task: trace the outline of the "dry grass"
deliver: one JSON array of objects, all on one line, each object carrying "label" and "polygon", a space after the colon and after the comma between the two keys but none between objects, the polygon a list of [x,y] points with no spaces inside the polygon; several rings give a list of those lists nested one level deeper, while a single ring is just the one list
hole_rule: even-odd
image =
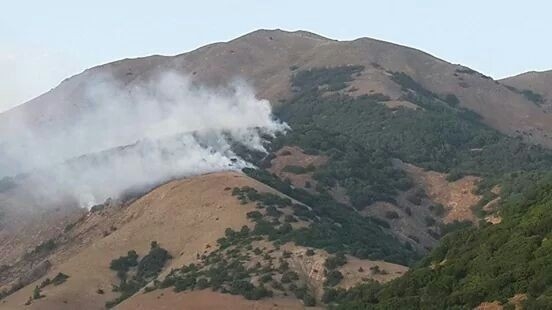
[{"label": "dry grass", "polygon": [[[152,309],[161,310],[171,310],[175,309],[190,310],[244,309],[245,310],[265,310],[288,309],[293,310],[306,309],[299,300],[291,297],[279,297],[255,301],[247,300],[241,296],[230,295],[206,290],[176,293],[169,289],[164,289],[145,294],[139,294],[121,304],[117,309],[126,310],[148,310]],[[308,308],[312,310],[317,308]]]},{"label": "dry grass", "polygon": [[476,218],[471,208],[482,198],[480,196],[473,193],[480,178],[472,176],[466,176],[454,182],[448,182],[445,174],[432,171],[426,171],[420,168],[410,164],[405,164],[404,169],[414,179],[416,184],[420,184],[424,189],[430,200],[436,203],[442,204],[448,210],[443,220],[444,223],[450,223],[456,220],[461,221],[467,220],[473,222]]},{"label": "dry grass", "polygon": [[305,188],[306,181],[311,183],[310,191],[315,187],[317,183],[312,177],[313,173],[309,172],[301,174],[297,174],[284,171],[285,167],[290,166],[297,166],[306,168],[310,165],[317,167],[327,164],[328,158],[324,156],[305,154],[302,149],[296,146],[285,146],[277,152],[275,157],[271,162],[271,166],[268,170],[277,175],[282,179],[289,179],[295,187]]},{"label": "dry grass", "polygon": [[399,108],[402,107],[415,110],[419,109],[421,108],[417,105],[411,102],[403,100],[390,100],[392,101],[388,101],[384,102],[385,106],[389,108],[390,109],[394,110]]},{"label": "dry grass", "polygon": [[[143,255],[148,251],[151,241],[156,240],[174,256],[165,268],[160,279],[171,269],[199,261],[197,256],[216,249],[216,240],[223,235],[227,226],[236,230],[250,223],[245,214],[255,208],[253,203],[242,205],[231,194],[231,188],[249,186],[261,191],[276,192],[270,188],[240,173],[234,172],[222,172],[166,183],[128,206],[115,204],[107,206],[103,211],[90,214],[79,221],[66,237],[66,242],[49,258],[53,265],[47,275],[3,300],[0,308],[13,309],[21,308],[31,295],[34,287],[46,277],[51,278],[60,271],[70,276],[66,283],[58,286],[49,285],[41,291],[46,296],[25,307],[29,309],[103,309],[105,302],[114,299],[118,294],[111,292],[111,285],[118,282],[113,271],[109,269],[109,262],[132,249]],[[300,301],[277,294],[274,298],[257,301],[249,301],[239,296],[226,295],[208,290],[175,294],[169,289],[145,294],[139,293],[123,302],[118,309],[219,309],[223,307],[227,309],[303,309]],[[252,246],[261,248],[276,259],[283,256],[284,251],[290,252],[290,268],[296,271],[319,299],[323,293],[324,273],[324,263],[330,254],[322,250],[316,250],[313,256],[306,255],[307,248],[288,243],[276,249],[270,241],[262,240],[253,242]],[[375,262],[348,257],[348,263],[340,268],[344,276],[342,286],[347,287],[371,279],[384,282],[401,275],[406,271],[406,267],[384,262]],[[371,274],[370,267],[379,265],[385,274]],[[103,233],[110,227],[116,227],[107,234]],[[254,256],[249,264],[256,263]],[[97,294],[99,289],[103,290],[104,294]],[[360,267],[366,271],[359,274]]]},{"label": "dry grass", "polygon": [[[152,240],[156,240],[174,256],[166,270],[196,261],[196,256],[216,246],[216,240],[224,235],[224,230],[228,227],[238,229],[249,223],[244,213],[254,209],[253,204],[241,205],[228,188],[250,186],[263,191],[274,191],[266,186],[237,172],[225,172],[200,176],[188,179],[171,182],[156,189],[130,205],[103,219],[118,229],[105,236],[97,230],[84,228],[97,227],[86,221],[75,229],[81,236],[89,234],[90,241],[83,247],[80,239],[63,247],[51,259],[54,265],[48,275],[51,279],[59,271],[71,276],[67,282],[59,286],[49,286],[42,291],[47,296],[31,304],[28,309],[102,309],[106,301],[116,297],[111,291],[111,284],[117,283],[114,272],[109,269],[109,264],[112,259],[125,254],[129,250],[134,249],[141,255],[146,253]],[[36,284],[31,284],[3,300],[3,306],[14,308],[20,308],[32,294],[32,290]],[[91,220],[95,223],[101,215],[94,214]],[[102,295],[96,294],[99,288],[107,292]]]}]

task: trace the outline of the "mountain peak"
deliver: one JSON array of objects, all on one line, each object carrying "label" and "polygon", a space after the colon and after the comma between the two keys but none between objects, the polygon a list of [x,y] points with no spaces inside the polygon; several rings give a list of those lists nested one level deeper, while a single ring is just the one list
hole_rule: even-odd
[{"label": "mountain peak", "polygon": [[296,37],[312,39],[327,41],[336,41],[309,31],[301,30],[290,31],[277,28],[278,29],[259,29],[251,32],[237,39],[249,37],[253,37],[266,36],[274,38],[291,37]]}]

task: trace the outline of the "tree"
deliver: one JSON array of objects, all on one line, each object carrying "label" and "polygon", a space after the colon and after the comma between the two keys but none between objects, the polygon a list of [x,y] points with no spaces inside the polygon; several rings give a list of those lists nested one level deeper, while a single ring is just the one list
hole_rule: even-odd
[{"label": "tree", "polygon": [[39,287],[37,286],[36,285],[33,291],[33,295],[32,298],[36,300],[41,298],[45,296],[41,294],[41,291]]}]

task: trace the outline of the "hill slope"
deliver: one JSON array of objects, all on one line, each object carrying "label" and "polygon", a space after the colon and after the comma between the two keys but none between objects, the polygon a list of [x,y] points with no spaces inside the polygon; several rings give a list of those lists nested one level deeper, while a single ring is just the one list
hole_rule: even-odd
[{"label": "hill slope", "polygon": [[[266,137],[268,154],[236,148],[236,155],[257,165],[261,169],[243,169],[248,176],[233,172],[217,173],[167,183],[134,202],[122,203],[116,199],[94,207],[90,213],[52,216],[53,229],[31,228],[32,220],[0,237],[16,246],[2,247],[0,286],[11,290],[0,306],[18,308],[28,301],[30,308],[44,309],[103,308],[106,303],[130,310],[143,303],[171,307],[193,299],[207,307],[233,302],[236,308],[271,308],[274,303],[291,308],[314,304],[331,297],[340,302],[359,302],[356,295],[328,296],[328,288],[347,288],[372,279],[385,282],[403,274],[410,265],[449,232],[473,224],[482,226],[461,232],[473,239],[514,223],[503,208],[491,207],[486,202],[497,202],[516,191],[503,186],[509,182],[531,182],[552,167],[552,151],[507,135],[517,136],[549,146],[552,122],[543,104],[522,89],[504,85],[470,69],[451,64],[414,49],[370,39],[339,42],[308,33],[260,30],[226,43],[217,43],[174,57],[155,56],[121,61],[93,68],[63,82],[59,87],[13,110],[0,114],[0,136],[24,128],[32,135],[43,130],[61,130],[96,108],[89,86],[115,80],[126,93],[170,70],[190,75],[198,85],[223,86],[240,77],[253,85],[259,97],[271,99],[276,116],[287,122],[292,130],[286,135]],[[472,297],[470,290],[465,299],[449,301],[432,295],[448,305],[473,306],[482,301],[493,301],[494,295]],[[476,220],[485,214],[505,221],[493,227]],[[448,238],[430,257],[440,257],[450,240],[465,241],[456,235]],[[69,276],[65,284],[51,284],[62,273]],[[411,275],[390,285],[410,285]],[[15,234],[32,232],[33,237],[21,241]],[[0,182],[10,194],[9,178]],[[468,245],[462,253],[475,251],[476,246]],[[433,268],[425,261],[424,272]],[[448,281],[463,291],[463,285]],[[250,301],[266,297],[266,302]],[[209,288],[212,292],[192,290]],[[29,188],[15,188],[23,193]],[[430,287],[425,282],[418,289]],[[374,286],[378,292],[386,287]]]},{"label": "hill slope", "polygon": [[362,65],[366,68],[362,75],[355,79],[356,94],[375,92],[388,95],[395,100],[401,96],[400,87],[390,79],[386,71],[404,72],[426,88],[440,95],[454,94],[462,105],[481,115],[486,123],[507,134],[514,135],[522,134],[533,141],[552,146],[552,116],[518,93],[483,75],[467,68],[451,64],[414,49],[385,42],[366,38],[349,41],[336,41],[303,31],[289,32],[278,30],[259,30],[225,43],[215,43],[188,53],[170,57],[156,56],[123,60],[90,69],[61,83],[57,88],[21,106],[0,115],[0,128],[2,132],[14,122],[21,119],[31,127],[38,128],[62,126],[90,108],[86,90],[86,81],[101,81],[104,76],[112,76],[131,91],[135,84],[153,78],[156,73],[170,70],[190,75],[198,82],[213,85],[224,85],[236,78],[244,79],[253,85],[259,97],[269,99],[275,104],[291,95],[290,78],[294,69],[350,65]]},{"label": "hill slope", "polygon": [[[48,259],[53,264],[48,274],[51,279],[58,271],[70,275],[69,284],[49,288],[42,290],[46,297],[33,303],[30,308],[43,309],[103,309],[106,301],[114,298],[117,294],[111,292],[111,284],[117,283],[115,273],[109,269],[110,260],[125,254],[128,250],[135,250],[141,255],[146,254],[151,241],[157,241],[174,256],[167,269],[196,261],[196,253],[202,253],[209,244],[214,246],[217,239],[224,235],[224,230],[229,227],[237,229],[248,223],[245,213],[253,209],[249,207],[244,207],[224,189],[229,186],[251,186],[266,188],[262,185],[240,174],[232,173],[221,173],[168,183],[143,197],[131,205],[123,207],[115,212],[93,213],[69,232],[69,242]],[[32,294],[33,284],[4,299],[2,306],[20,308]],[[105,294],[97,294],[98,289],[104,290]],[[111,233],[104,237],[106,231]]]},{"label": "hill slope", "polygon": [[[221,172],[170,182],[156,189],[128,205],[109,203],[93,208],[90,213],[70,225],[58,236],[52,240],[52,246],[40,253],[35,251],[0,272],[3,276],[11,274],[11,284],[17,285],[28,271],[18,270],[28,262],[45,266],[33,280],[0,301],[0,308],[4,309],[103,309],[105,304],[114,300],[121,302],[120,309],[133,309],[139,304],[155,304],[159,308],[184,306],[191,300],[205,309],[214,309],[222,302],[231,303],[231,308],[240,309],[251,307],[257,309],[271,309],[275,304],[281,307],[301,309],[302,305],[298,299],[287,297],[283,292],[302,289],[289,287],[287,283],[309,285],[304,293],[319,301],[327,278],[323,272],[326,261],[332,256],[322,249],[310,250],[313,254],[306,254],[307,248],[287,239],[286,234],[293,239],[293,231],[309,231],[309,227],[318,221],[305,207],[293,206],[300,213],[287,213],[292,210],[281,204],[290,202],[281,193],[238,172]],[[183,290],[179,281],[169,284],[174,272],[192,265],[219,268],[210,259],[221,256],[230,261],[236,253],[252,252],[240,258],[240,262],[247,263],[250,269],[243,276],[252,277],[251,282],[256,284],[260,276],[253,276],[256,265],[276,261],[279,267],[271,271],[271,282],[263,284],[275,292],[273,297],[260,301],[247,300],[242,297],[220,296],[223,291],[181,292],[182,296],[172,293],[174,284],[178,292]],[[124,283],[134,283],[139,278],[122,276],[113,270],[114,260],[134,250],[141,259],[138,269],[154,248],[152,241],[157,241],[156,249],[167,250],[172,258],[162,263],[155,275],[158,281],[147,280],[135,289],[125,288]],[[370,278],[380,281],[387,281],[405,273],[406,267],[381,261],[362,260],[344,257],[345,261],[334,267],[342,272],[343,284],[347,287]],[[375,266],[390,273],[359,276],[357,270],[361,267],[367,270]],[[153,293],[133,295],[142,287],[152,285],[160,290]],[[298,277],[276,285],[283,272]],[[264,208],[272,218],[272,224],[259,213]],[[69,277],[57,285],[55,278],[61,273]],[[243,231],[252,232],[251,239],[240,239]],[[234,270],[228,262],[218,274]],[[293,219],[293,221],[275,224],[276,219]],[[247,246],[234,247],[234,242],[246,242]],[[259,299],[248,295],[249,291],[239,291],[249,299]],[[262,217],[252,220],[254,212]],[[276,232],[270,225],[280,227]],[[41,288],[35,297],[36,286]],[[265,204],[276,203],[277,208]],[[195,290],[206,288],[198,285]],[[5,282],[3,289],[10,287]],[[285,232],[281,227],[288,227]]]},{"label": "hill slope", "polygon": [[529,90],[536,94],[541,96],[544,101],[543,103],[549,106],[552,102],[552,71],[545,71],[541,72],[531,71],[533,72],[528,72],[517,75],[500,80],[500,82],[506,85],[514,87],[519,90]]},{"label": "hill slope", "polygon": [[445,238],[439,246],[415,268],[411,270],[403,277],[383,286],[375,284],[362,285],[348,292],[338,291],[328,294],[328,298],[341,303],[341,309],[409,309],[413,308],[436,309],[472,309],[480,305],[483,310],[485,305],[497,309],[519,309],[549,309],[552,302],[550,269],[552,257],[550,237],[552,233],[552,221],[550,209],[552,205],[552,185],[550,177],[529,184],[522,192],[518,192],[505,199],[503,203],[504,219],[502,223],[463,231]]}]

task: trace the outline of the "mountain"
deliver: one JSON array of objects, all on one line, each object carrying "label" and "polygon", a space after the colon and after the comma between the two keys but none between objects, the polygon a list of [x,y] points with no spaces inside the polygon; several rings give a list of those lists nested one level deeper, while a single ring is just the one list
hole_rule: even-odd
[{"label": "mountain", "polygon": [[351,64],[364,66],[363,74],[354,80],[355,95],[373,92],[388,94],[393,101],[401,96],[400,87],[390,80],[388,71],[406,73],[427,89],[444,97],[449,94],[455,95],[461,105],[481,115],[486,123],[504,133],[511,135],[522,135],[532,141],[552,147],[552,117],[521,94],[482,74],[462,66],[452,64],[415,49],[373,39],[363,38],[351,41],[336,41],[303,31],[289,32],[278,30],[258,30],[228,42],[211,44],[188,53],[170,57],[158,56],[122,60],[92,68],[63,82],[56,88],[22,105],[0,115],[0,130],[4,131],[13,120],[22,119],[37,131],[45,127],[52,128],[74,119],[89,107],[86,92],[86,82],[100,79],[104,76],[112,76],[129,90],[138,83],[152,78],[158,72],[169,70],[191,75],[196,82],[212,85],[224,85],[236,78],[244,79],[253,85],[259,97],[269,99],[275,105],[291,96],[290,79],[294,70],[321,67],[343,66]]},{"label": "mountain", "polygon": [[[254,190],[272,199],[285,196],[271,188],[240,173],[232,172],[221,172],[167,183],[133,202],[126,204],[111,202],[93,208],[90,212],[71,223],[58,235],[50,240],[51,246],[39,248],[2,270],[4,288],[26,286],[3,299],[0,308],[13,309],[21,308],[29,300],[28,309],[102,309],[106,303],[119,299],[121,309],[136,309],[137,305],[155,302],[156,307],[174,307],[174,303],[186,305],[188,297],[195,303],[187,306],[214,309],[222,303],[229,303],[234,308],[272,309],[275,304],[286,308],[300,309],[302,303],[281,293],[298,289],[287,288],[288,283],[309,285],[309,294],[322,295],[324,262],[330,255],[326,251],[317,249],[310,254],[305,254],[309,248],[296,244],[275,245],[262,238],[264,232],[258,232],[260,221],[251,221],[253,213],[265,212],[258,206],[268,202],[238,199],[235,192],[245,188],[250,193]],[[235,253],[254,257],[253,264],[240,256],[239,261],[250,265],[249,271],[239,269],[241,273],[262,275],[268,271],[276,281],[286,273],[300,276],[296,279],[280,281],[286,286],[274,291],[275,297],[265,301],[249,301],[243,298],[227,297],[214,289],[200,293],[192,292],[186,293],[183,301],[172,292],[172,286],[180,287],[180,282],[164,285],[157,291],[126,300],[141,288],[132,289],[123,285],[127,280],[118,274],[113,261],[133,250],[141,259],[138,269],[155,262],[144,263],[153,240],[159,245],[159,249],[167,250],[171,258],[161,264],[163,271],[155,269],[156,278],[161,279],[172,274],[171,270],[176,270],[192,264],[214,268],[216,263],[210,260],[218,256],[228,261],[218,273],[235,272],[238,267],[231,264]],[[336,267],[343,271],[345,283],[350,286],[362,281],[355,271],[362,267],[368,270],[375,266],[394,273],[371,275],[367,273],[364,277],[387,281],[406,271],[406,267],[379,261],[361,260],[350,258]],[[309,211],[278,205],[279,214],[275,218],[294,218],[289,229],[299,229],[311,220],[304,218]],[[241,240],[232,233],[253,232],[252,239],[243,239],[248,245],[233,247],[232,243]],[[261,272],[252,267],[256,263],[271,270]],[[150,279],[141,286],[160,286]],[[32,297],[38,285],[42,298]],[[57,283],[55,279],[60,273],[68,277]],[[222,281],[220,285],[232,284],[231,279]],[[121,282],[115,291],[111,287]],[[237,293],[246,295],[247,291]],[[257,251],[264,252],[263,257]],[[260,298],[246,297],[255,300]],[[224,251],[218,250],[220,245]]]},{"label": "mountain", "polygon": [[339,309],[409,309],[413,308],[434,309],[454,308],[463,309],[548,309],[552,303],[551,290],[552,281],[548,271],[552,257],[549,250],[552,221],[550,217],[552,179],[548,178],[534,180],[528,188],[504,199],[502,206],[504,221],[496,225],[486,225],[478,229],[468,229],[449,236],[430,254],[404,276],[386,285],[371,283],[359,286],[349,291],[337,289],[327,294],[327,301],[340,303]]},{"label": "mountain", "polygon": [[[531,71],[514,76],[510,77],[500,80],[500,82],[508,86],[513,87],[517,90],[521,91],[525,91],[529,90],[533,93],[533,97],[538,101],[542,101],[542,104],[546,104],[548,107],[552,102],[552,71],[545,71],[541,72]],[[531,97],[531,93],[527,92],[525,94]]]},{"label": "mountain", "polygon": [[[270,100],[273,116],[286,123],[284,130],[264,134],[257,125],[245,134],[212,134],[211,127],[136,140],[87,153],[55,159],[55,171],[71,170],[71,174],[50,174],[34,170],[0,180],[0,241],[9,246],[0,247],[0,308],[72,309],[201,307],[209,310],[224,305],[238,309],[302,308],[306,306],[356,308],[466,307],[546,303],[552,282],[535,272],[551,256],[546,250],[551,225],[546,214],[552,157],[549,113],[543,90],[493,79],[463,66],[451,64],[415,49],[366,38],[350,41],[336,41],[303,31],[259,30],[226,43],[215,43],[181,55],[127,59],[93,68],[66,80],[50,92],[0,115],[0,138],[39,137],[46,131],[59,141],[65,131],[79,132],[79,123],[95,110],[114,111],[127,98],[165,98],[146,102],[163,105],[175,100],[162,91],[175,85],[158,83],[160,74],[171,72],[190,76],[190,92],[208,89],[196,110],[184,112],[198,115],[199,106],[227,102],[217,95],[241,92],[233,86],[244,80],[253,87],[256,97]],[[83,210],[75,198],[62,191],[44,191],[45,186],[60,180],[85,194],[98,185],[112,189],[123,176],[136,181],[102,203]],[[116,170],[135,160],[127,154],[148,154],[150,148],[185,136],[185,143],[162,148],[126,170]],[[87,168],[103,177],[100,182],[77,182]],[[266,101],[238,96],[229,100],[231,108],[239,100],[269,107]],[[196,173],[177,174],[175,166],[183,162],[196,168]],[[128,123],[115,113],[122,127],[140,127],[139,121]],[[178,149],[200,147],[201,153],[178,153]],[[93,118],[96,129],[106,127],[101,118]],[[528,265],[517,272],[511,271],[514,265]],[[110,135],[118,133],[118,127],[108,127]],[[165,168],[170,172],[161,178],[157,173]],[[147,173],[133,173],[146,165]],[[219,117],[211,113],[201,121]],[[233,111],[212,109],[225,115]],[[127,100],[130,107],[142,103]],[[98,95],[109,100],[94,100]],[[241,117],[248,111],[238,109]]]}]

